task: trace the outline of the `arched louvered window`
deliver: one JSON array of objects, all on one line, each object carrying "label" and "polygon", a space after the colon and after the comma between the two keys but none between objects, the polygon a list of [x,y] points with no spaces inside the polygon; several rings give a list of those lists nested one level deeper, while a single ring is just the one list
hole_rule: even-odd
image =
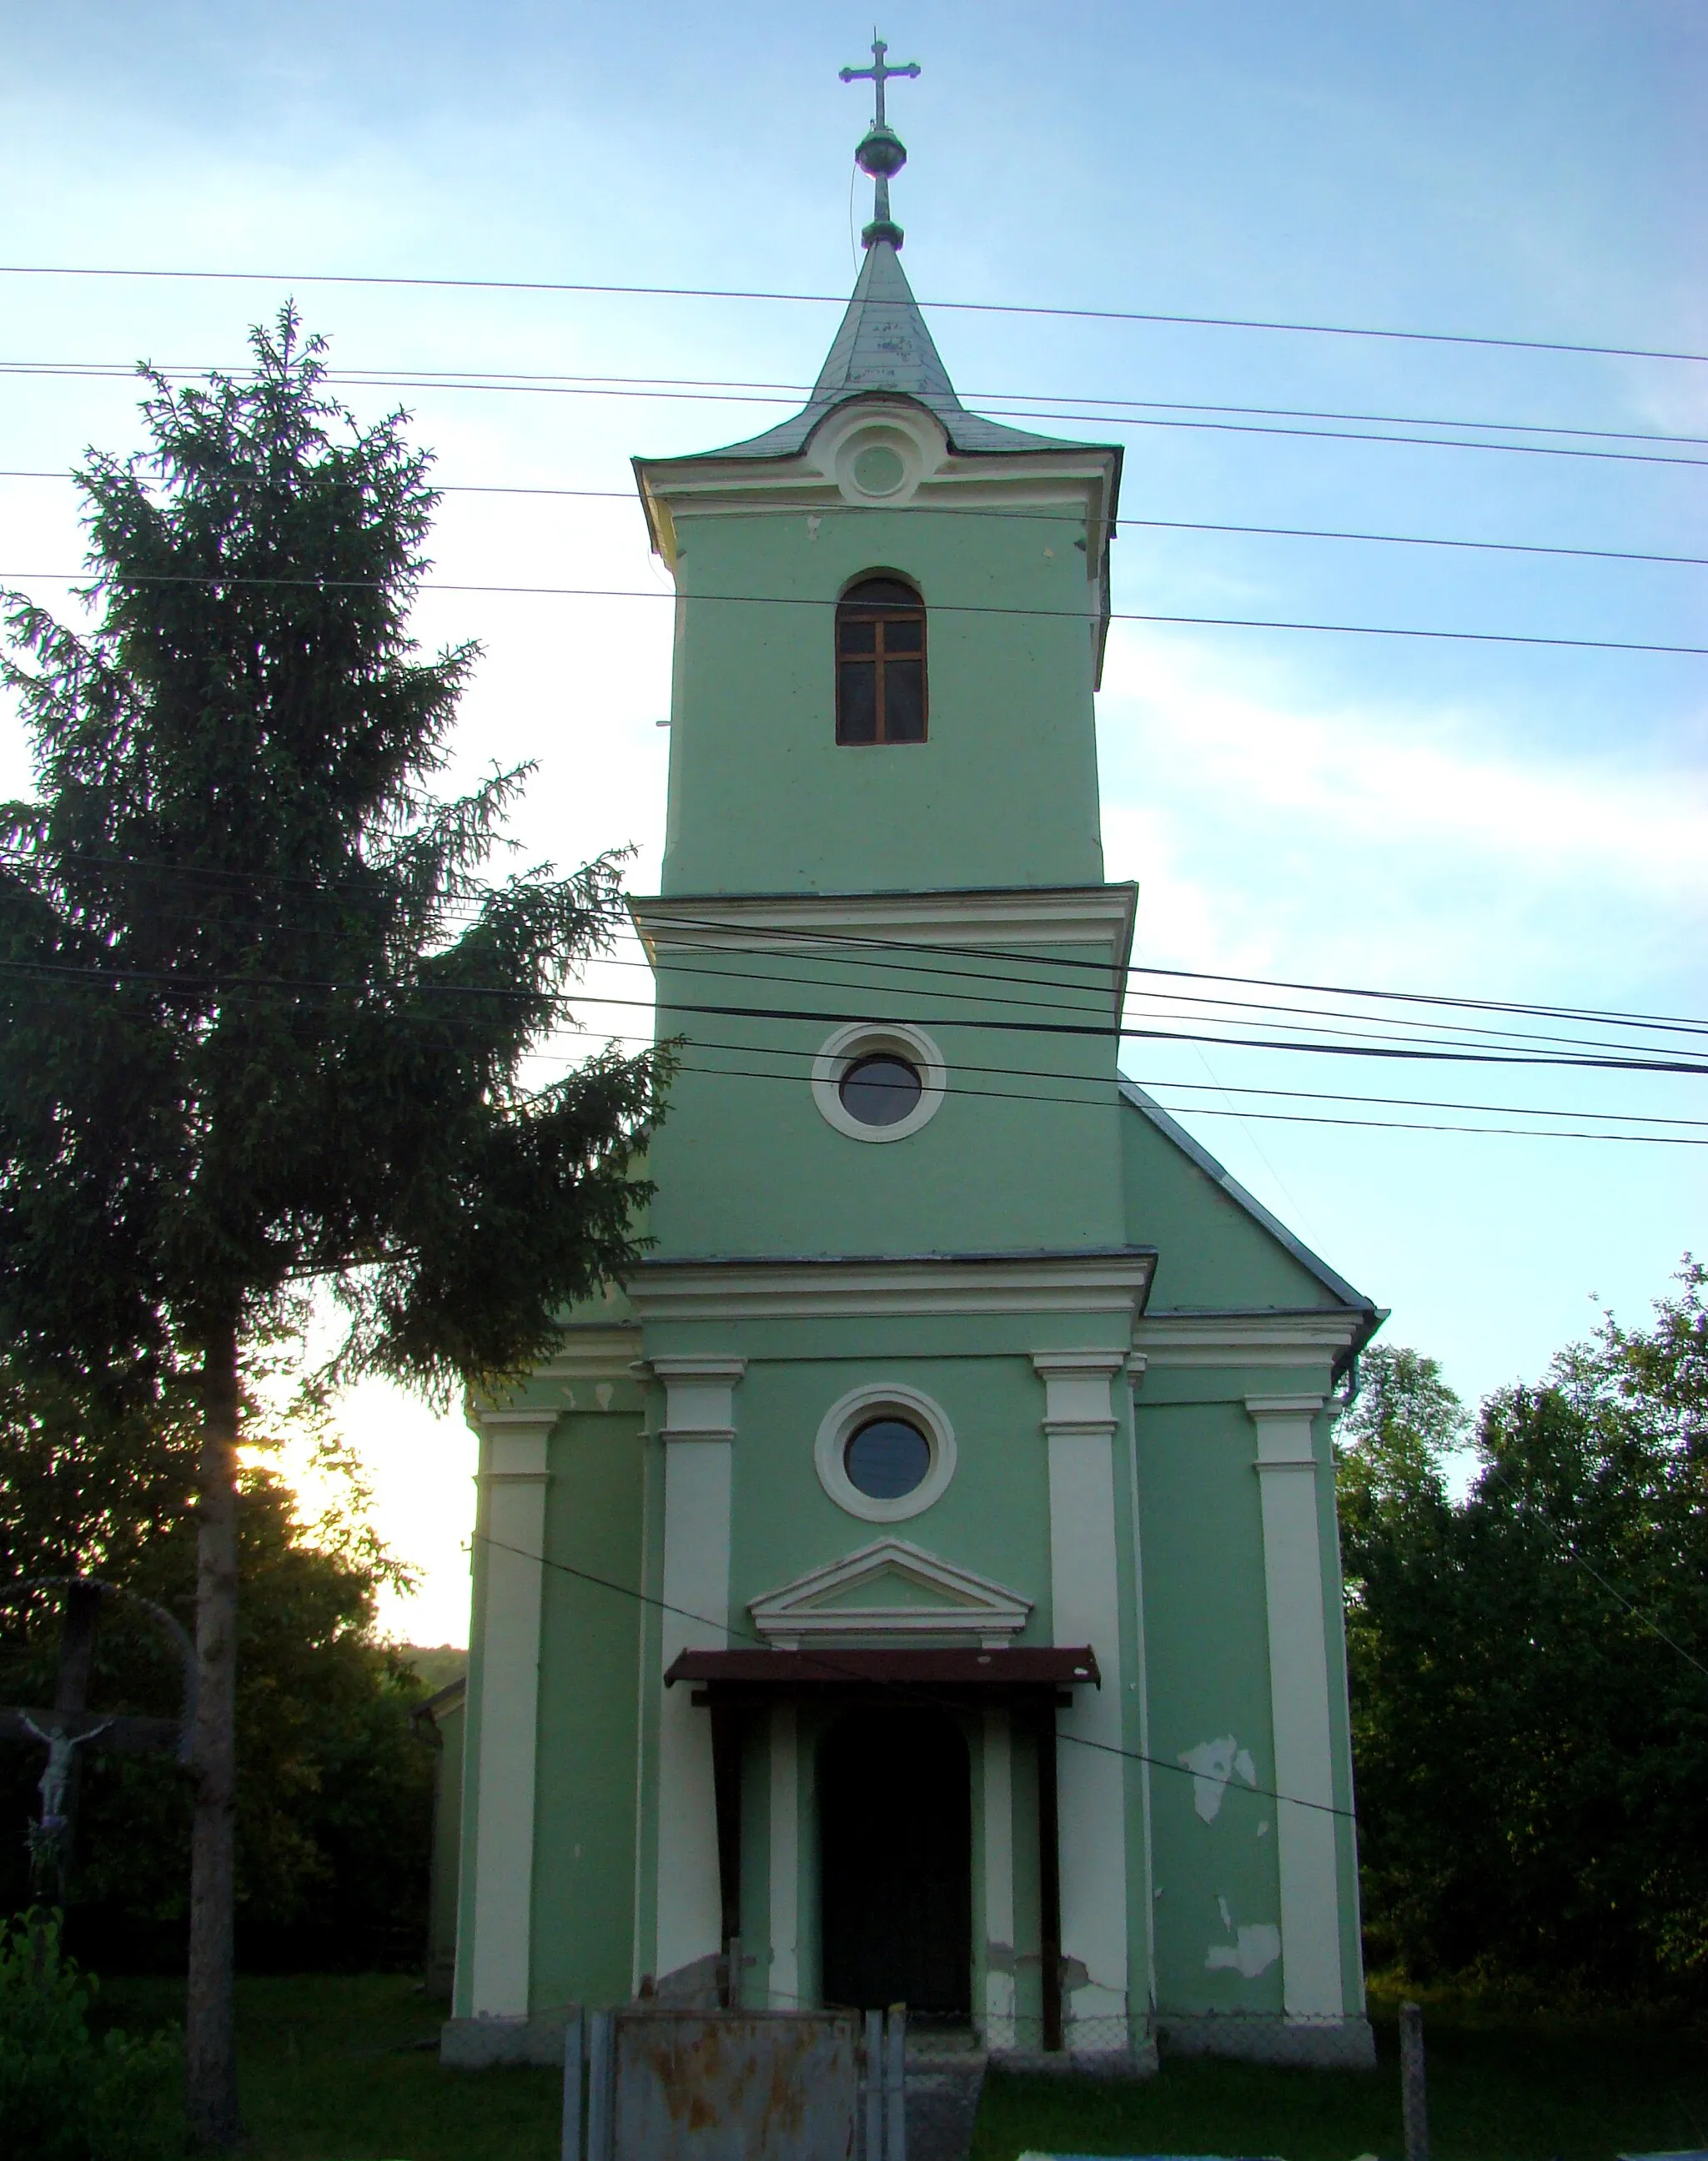
[{"label": "arched louvered window", "polygon": [[872,575],[856,583],[841,598],[836,617],[836,741],[841,745],[924,742],[927,732],[925,612],[921,596],[912,586],[893,575]]}]

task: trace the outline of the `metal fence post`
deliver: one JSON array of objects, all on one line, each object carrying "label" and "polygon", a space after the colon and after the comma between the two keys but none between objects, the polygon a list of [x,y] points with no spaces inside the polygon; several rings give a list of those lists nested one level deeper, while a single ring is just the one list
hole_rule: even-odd
[{"label": "metal fence post", "polygon": [[583,2054],[583,2013],[578,2006],[570,2012],[564,2028],[564,2075],[561,2126],[561,2161],[583,2161],[581,2135],[581,2100]]},{"label": "metal fence post", "polygon": [[1429,2161],[1422,2013],[1420,2006],[1413,2001],[1401,2003],[1399,2013],[1403,2117],[1405,2161]]},{"label": "metal fence post", "polygon": [[613,2147],[614,2016],[608,2011],[593,2011],[589,2019],[588,2085],[586,2161],[612,2161]]},{"label": "metal fence post", "polygon": [[863,2161],[883,2161],[883,2020],[882,2012],[868,2009],[864,2015],[864,2135]]},{"label": "metal fence post", "polygon": [[885,2040],[886,2136],[884,2161],[906,2161],[905,2065],[906,2012],[904,2007],[896,2005],[888,2012]]}]

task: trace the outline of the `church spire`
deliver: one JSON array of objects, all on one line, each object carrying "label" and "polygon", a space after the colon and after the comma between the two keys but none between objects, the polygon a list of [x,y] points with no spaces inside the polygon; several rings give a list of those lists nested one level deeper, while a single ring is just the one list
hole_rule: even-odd
[{"label": "church spire", "polygon": [[886,64],[887,44],[874,34],[872,66],[865,68],[842,67],[839,77],[844,83],[868,79],[875,84],[876,102],[874,122],[856,149],[856,164],[874,180],[874,219],[862,231],[862,243],[868,251],[879,241],[899,249],[904,232],[890,217],[888,181],[907,162],[904,145],[887,124],[885,108],[885,82],[898,77],[917,78],[922,70],[916,61],[893,67]]}]

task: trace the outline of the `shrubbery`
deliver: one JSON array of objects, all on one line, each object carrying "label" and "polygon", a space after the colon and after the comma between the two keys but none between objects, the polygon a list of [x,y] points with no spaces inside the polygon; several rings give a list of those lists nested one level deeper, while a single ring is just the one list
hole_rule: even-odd
[{"label": "shrubbery", "polygon": [[[1341,1429],[1340,1500],[1367,1952],[1417,1980],[1470,1976],[1597,1997],[1702,1999],[1708,1988],[1708,1268],[1687,1259],[1674,1296],[1659,1301],[1652,1328],[1628,1332],[1607,1317],[1594,1338],[1562,1351],[1539,1384],[1497,1390],[1471,1423],[1432,1361],[1401,1348],[1374,1349],[1364,1361],[1364,1387]],[[1455,1497],[1449,1460],[1471,1441],[1478,1463],[1467,1490]]]},{"label": "shrubbery", "polygon": [[112,2029],[98,2037],[91,2029],[87,2015],[98,1984],[62,1951],[58,1917],[35,1908],[0,1925],[0,2161],[169,2161],[185,2150],[181,2044],[170,2031],[140,2039]]}]

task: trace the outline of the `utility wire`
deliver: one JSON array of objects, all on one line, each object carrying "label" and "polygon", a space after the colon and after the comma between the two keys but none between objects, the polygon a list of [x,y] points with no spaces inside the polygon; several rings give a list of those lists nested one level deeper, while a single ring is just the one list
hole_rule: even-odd
[{"label": "utility wire", "polygon": [[[1513,1001],[1480,999],[1450,994],[1434,994],[1132,964],[1124,972],[1185,981],[1215,982],[1311,992],[1331,995],[1591,1022],[1604,1021],[1708,1033],[1708,1019]],[[967,949],[909,939],[885,939],[870,933],[742,923],[740,936],[785,941],[798,946],[846,946],[965,957]],[[982,945],[977,950],[985,956],[1081,972],[1090,971],[1106,980],[1116,972],[1105,963],[1054,956],[1039,964],[1038,956],[1014,949]],[[666,899],[659,903],[670,911],[659,927],[671,929],[679,925],[727,935],[732,927],[726,919],[692,917]]]},{"label": "utility wire", "polygon": [[[1708,1147],[1708,1140],[1680,1134],[1638,1134],[1585,1132],[1581,1130],[1460,1125],[1435,1122],[1328,1117],[1317,1115],[1256,1111],[1239,1107],[1179,1106],[1185,1116],[1221,1116],[1266,1122],[1332,1126],[1342,1129],[1416,1131],[1477,1136],[1617,1142],[1638,1144]],[[768,1045],[697,1045],[694,1039],[676,1037],[659,1043],[650,1037],[618,1036],[613,1040],[643,1043],[648,1049],[661,1049],[673,1054],[673,1070],[722,1079],[768,1081],[798,1089],[803,1075],[727,1066],[699,1067],[674,1060],[674,1050],[682,1046],[726,1049],[740,1054],[775,1056],[787,1054]],[[1106,1110],[1117,1106],[1121,1099],[1080,1095],[1063,1096],[1034,1089],[1007,1091],[944,1084],[944,1095]],[[464,1032],[471,1026],[466,1018],[417,1012],[393,1014],[396,1022]],[[78,994],[61,981],[50,987],[26,992],[38,1001],[70,1004]],[[1521,1107],[1485,1107],[1499,1115],[1615,1117],[1621,1114],[1532,1112]],[[543,1051],[528,1050],[522,1054],[534,1062],[560,1064],[575,1068],[585,1063]],[[1369,1101],[1372,1106],[1393,1101],[1389,1097],[1324,1097],[1328,1101]],[[575,1002],[586,1005],[641,1003],[594,997]],[[1643,1122],[1661,1124],[1692,1124],[1702,1122],[1654,1118]],[[1285,1096],[1296,1091],[1242,1090],[1237,1092]],[[1120,1075],[1100,1084],[1087,1078],[1087,1085],[1120,1087]],[[1043,1078],[1075,1080],[1083,1076],[1045,1075]],[[1002,1070],[971,1067],[966,1070],[999,1072]],[[1174,1084],[1164,1080],[1153,1084],[1166,1089]],[[1269,1045],[1273,1048],[1310,1048],[1299,1045]],[[28,964],[0,964],[15,970]],[[562,1003],[568,1001],[546,997],[544,1002]],[[1219,1042],[1224,1038],[1189,1039]],[[1450,1102],[1441,1107],[1461,1107]]]},{"label": "utility wire", "polygon": [[[120,964],[41,963],[3,960],[0,973],[73,986],[80,977],[104,984],[155,983],[195,995],[251,996],[258,992],[296,997],[309,993],[360,997],[396,987],[411,997],[482,1002],[510,1000],[561,1008],[587,1004],[710,1017],[825,1023],[871,1022],[872,1012],[641,999],[478,985],[419,982],[401,987],[289,977],[200,975],[181,970],[143,970]],[[935,1025],[991,1032],[1107,1040],[1184,1041],[1322,1055],[1596,1070],[1708,1074],[1708,1062],[1629,1055],[1567,1056],[1548,1053],[1289,1040],[1163,1028],[961,1016],[934,1021]]]},{"label": "utility wire", "polygon": [[[476,1531],[473,1535],[487,1546],[632,1599],[640,1604],[695,1623],[715,1633],[740,1637],[757,1648],[770,1650],[774,1647],[755,1632],[678,1606],[654,1594],[492,1538],[489,1534]],[[1187,1776],[1198,1776],[1189,1767],[1070,1732],[1057,1731],[1057,1742],[1078,1746],[1126,1760],[1153,1765]],[[1307,1800],[1252,1783],[1244,1788],[1254,1795],[1353,1820],[1354,1812],[1330,1804]],[[799,1654],[821,1667],[826,1675],[872,1685],[871,1676],[838,1664],[836,1652],[816,1648]],[[897,1681],[876,1684],[926,1708],[951,1708],[946,1699],[935,1699],[914,1684]]]},{"label": "utility wire", "polygon": [[[1708,460],[1643,452],[1594,450],[1577,445],[1506,443],[1316,427],[1298,428],[1249,421],[1169,419],[1130,413],[1065,411],[1009,405],[989,415],[1001,420],[1027,419],[1107,428],[1138,427],[1254,435],[1299,440],[1350,441],[1695,467],[1708,466]],[[659,389],[598,390],[546,382],[443,380],[416,377],[359,378],[330,370],[325,379],[334,385],[559,396],[609,397],[655,401],[775,406],[793,402],[737,392],[713,393]],[[0,373],[117,380],[120,372],[117,363],[84,367],[0,362]],[[203,370],[181,370],[180,379],[201,379]]]},{"label": "utility wire", "polygon": [[[740,924],[739,937],[809,956],[816,962],[885,968],[896,972],[1013,984],[1028,989],[1049,987],[1046,970],[1073,976],[1063,991],[1078,989],[1087,971],[1097,979],[1095,988],[1112,990],[1122,975],[1304,992],[1330,997],[1573,1021],[1589,1025],[1625,1026],[1708,1035],[1708,1018],[1399,990],[1131,964],[1123,971],[1101,962],[994,946],[966,947],[810,925],[796,926]],[[292,893],[343,893],[378,906],[384,899],[356,881],[329,881],[258,870],[225,868],[79,849],[64,852],[71,862],[179,876],[216,888],[221,880],[244,890],[259,885]],[[665,903],[669,913],[659,927],[673,934],[686,929],[721,940],[687,949],[702,953],[728,952],[729,921],[678,912],[694,903]],[[1020,963],[1023,973],[976,967],[918,965],[922,954],[950,964],[991,958]],[[0,844],[0,861],[35,862],[41,851],[23,844]],[[494,889],[463,894],[440,914],[453,918]],[[603,954],[591,957],[598,966],[651,966]],[[1228,1003],[1262,1010],[1267,1002],[1233,1000]],[[1193,992],[1181,992],[1191,1002],[1211,1002]]]},{"label": "utility wire", "polygon": [[[604,283],[367,274],[39,264],[0,266],[0,275],[338,286],[720,299],[848,307],[848,294]],[[915,304],[944,311],[1226,329],[1523,351],[1708,363],[1708,355],[1655,348],[1635,348],[1573,341],[1267,319],[1235,318],[1159,312],[930,299]]]},{"label": "utility wire", "polygon": [[[1516,1105],[1466,1104],[1450,1099],[1395,1099],[1391,1096],[1259,1087],[1218,1082],[1208,1089],[1191,1082],[1169,1080],[1155,1084],[1186,1092],[1247,1096],[1398,1108],[1444,1109],[1530,1117],[1586,1117],[1601,1122],[1673,1127],[1708,1125],[1708,1122],[1679,1115],[1623,1113],[1587,1108],[1548,1108]],[[1108,1076],[1103,1075],[1064,1073],[1058,1070],[1020,1068],[1008,1065],[982,1065],[959,1059],[954,1062],[956,1073],[994,1078],[1040,1080],[1097,1088],[1107,1086]],[[800,1047],[676,1038],[700,1050],[795,1060],[811,1059],[816,1054]],[[732,976],[740,980],[779,982],[792,989],[805,984],[835,988],[840,986],[825,979],[715,969],[700,971],[721,978]],[[563,997],[584,1010],[609,1005],[633,1007],[647,1002],[616,998],[585,982]],[[644,961],[623,961],[605,955],[590,965],[643,968]],[[1101,1100],[1059,1096],[1045,1097],[1023,1091],[1021,1099],[1074,1102]],[[1062,1008],[1039,1001],[998,998],[998,1003],[1041,1006],[1046,1010],[1060,1011]],[[982,1002],[988,994],[948,992],[937,983],[930,994],[940,997],[963,995]],[[621,1041],[651,1043],[652,1038],[618,1033]],[[951,1092],[996,1093],[989,1090],[958,1090]],[[1572,1043],[1578,1039],[1534,1039]],[[1258,1003],[1250,1009],[1260,1013],[1269,1009]],[[1195,1039],[1202,1041],[1223,1041],[1225,1037]],[[1620,1046],[1640,1054],[1641,1046]],[[223,919],[226,928],[232,927],[232,918]],[[734,1069],[697,1069],[726,1072]],[[580,1061],[564,1060],[558,1062],[573,1065]]]},{"label": "utility wire", "polygon": [[[1694,1669],[1708,1678],[1708,1668],[1616,1587],[1588,1561],[1544,1509],[1535,1512],[1543,1525],[1556,1539],[1563,1540],[1565,1556],[1590,1576],[1645,1628],[1666,1644]],[[1506,1476],[1492,1459],[1485,1459],[1484,1469],[1523,1507],[1528,1498]]]},{"label": "utility wire", "polygon": [[[1112,610],[1107,620],[1168,625],[1277,630],[1313,633],[1708,657],[1708,647],[1645,641],[1600,639],[1416,627],[1364,625]],[[519,596],[666,601],[674,603],[685,596],[700,603],[799,607],[834,610],[836,601],[808,596],[741,594],[680,594],[673,588],[598,588],[424,580],[416,581],[413,590]],[[180,585],[336,591],[384,589],[387,581],[322,578],[259,578],[233,575],[68,572],[29,569],[0,570],[0,578],[50,581],[97,591],[106,586]],[[1041,619],[1066,622],[1081,619],[1068,609],[1017,608],[992,604],[933,602],[934,613]]]},{"label": "utility wire", "polygon": [[[1084,984],[1058,986],[995,971],[917,966],[882,959],[866,965],[927,979],[929,992],[907,984],[901,990],[939,999],[1055,1013],[1100,1011],[1109,1002],[1109,993],[1083,1001]],[[1297,1032],[1304,1021],[1319,1023],[1349,1019],[1364,1024],[1359,1032],[1330,1028],[1329,1032],[1362,1039],[1364,1032],[1380,1026],[1380,1017],[1337,1008],[1291,1005],[1273,1001],[1220,997],[1200,992],[1129,989],[1126,996],[1169,1004],[1216,1007],[1256,1015],[1298,1014],[1301,1021],[1274,1020],[1268,1024]],[[676,973],[711,978],[714,982],[760,982],[796,992],[803,987],[846,991],[852,987],[844,978],[730,966],[723,957],[695,964],[673,955],[667,965]],[[1600,1039],[1450,1022],[1416,1021],[1411,1028],[1472,1039],[1476,1044],[1538,1044],[1601,1049]],[[945,976],[960,982],[1012,985],[1057,992],[1053,997],[1020,997],[1004,990],[956,991],[945,987]],[[236,914],[225,909],[220,914],[220,927],[227,931],[247,926],[265,931],[277,927],[274,916]],[[206,924],[206,913],[150,907],[149,919],[159,924]],[[596,958],[601,967],[653,972],[650,962],[604,952]],[[460,922],[467,927],[482,919],[479,914],[445,910],[438,914],[440,924]],[[0,860],[28,857],[28,851],[0,848]],[[1375,1040],[1416,1040],[1385,1029]],[[847,956],[834,954],[823,956],[830,964],[851,965]],[[1205,1022],[1220,1020],[1221,1013],[1190,1015]],[[1649,1046],[1625,1045],[1619,1047],[1639,1054]]]},{"label": "utility wire", "polygon": [[[1190,532],[1503,553],[1587,560],[1701,566],[1708,564],[1708,557],[1653,551],[1583,548],[1507,541],[1140,518],[1124,514],[1107,521],[1112,534],[1121,529]],[[435,482],[432,492],[438,496],[463,495],[595,500],[635,507],[636,489],[600,489]],[[973,518],[1075,525],[1086,522],[1073,512],[1020,511],[915,502],[909,506],[909,515],[943,518]],[[78,474],[66,470],[0,469],[0,479],[77,481]],[[840,503],[817,515],[870,517],[892,514],[874,505]]]},{"label": "utility wire", "polygon": [[[1100,393],[1064,394],[968,389],[956,393],[969,406],[1001,408],[989,416],[1103,420],[1104,413],[1034,409],[1091,406],[1136,415],[1179,414],[1346,422],[1386,427],[1433,427],[1544,435],[1567,435],[1587,440],[1708,446],[1708,438],[1665,431],[1603,429],[1450,416],[1397,415],[1314,409],[1251,407],[1178,400],[1138,399]],[[440,370],[355,366],[327,368],[324,379],[336,387],[471,389],[479,391],[551,392],[612,398],[658,398],[716,404],[753,403],[784,406],[810,402],[812,386],[731,379],[589,375],[482,370]],[[0,374],[135,380],[142,365],[137,362],[0,361]],[[150,372],[174,380],[198,380],[219,376],[232,381],[259,380],[261,372],[247,363],[148,363]]]}]

